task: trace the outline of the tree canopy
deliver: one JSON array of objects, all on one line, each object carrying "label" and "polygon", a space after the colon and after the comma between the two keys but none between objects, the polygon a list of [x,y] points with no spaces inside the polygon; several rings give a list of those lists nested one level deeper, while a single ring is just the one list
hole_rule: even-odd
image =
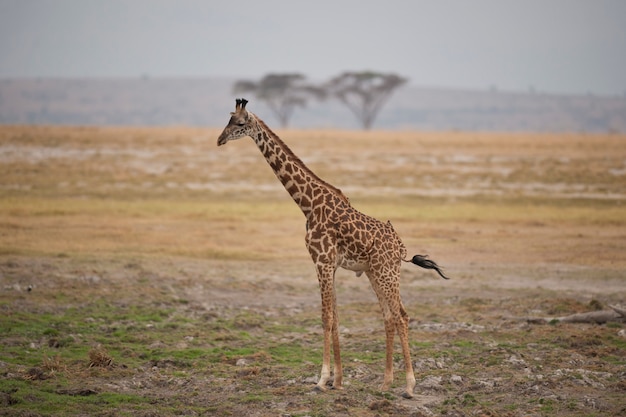
[{"label": "tree canopy", "polygon": [[320,85],[316,85],[308,83],[305,76],[298,73],[268,74],[258,81],[240,80],[235,83],[233,90],[236,94],[251,93],[259,100],[266,102],[283,127],[287,126],[294,112],[297,107],[305,107],[310,98],[324,99],[328,96],[334,97],[347,106],[357,118],[364,129],[370,129],[381,109],[395,90],[407,82],[407,79],[392,73],[383,73],[371,71],[345,72]]},{"label": "tree canopy", "polygon": [[337,98],[351,110],[358,119],[364,129],[370,129],[374,121],[382,107],[396,89],[406,83],[407,79],[392,73],[387,74],[383,73],[368,71],[360,72],[346,72],[330,80],[326,85],[326,93]]},{"label": "tree canopy", "polygon": [[233,88],[234,93],[252,93],[257,98],[267,103],[280,122],[282,127],[286,127],[294,112],[297,107],[305,107],[308,99],[313,98],[321,99],[325,97],[325,89],[306,83],[306,77],[298,73],[287,73],[285,74],[269,74],[265,76],[258,82],[253,81],[243,80],[236,82]]}]

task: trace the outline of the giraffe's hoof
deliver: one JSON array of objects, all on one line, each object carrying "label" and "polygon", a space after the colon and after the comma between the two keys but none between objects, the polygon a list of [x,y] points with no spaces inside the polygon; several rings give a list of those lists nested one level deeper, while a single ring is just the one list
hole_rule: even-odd
[{"label": "giraffe's hoof", "polygon": [[406,392],[405,391],[402,395],[403,398],[407,399],[411,399],[413,398],[413,394]]},{"label": "giraffe's hoof", "polygon": [[314,391],[322,393],[327,391],[328,390],[324,387],[319,385],[315,385],[313,389],[314,389]]},{"label": "giraffe's hoof", "polygon": [[340,390],[340,391],[344,390],[343,386],[339,385],[333,385],[332,388],[334,390]]}]

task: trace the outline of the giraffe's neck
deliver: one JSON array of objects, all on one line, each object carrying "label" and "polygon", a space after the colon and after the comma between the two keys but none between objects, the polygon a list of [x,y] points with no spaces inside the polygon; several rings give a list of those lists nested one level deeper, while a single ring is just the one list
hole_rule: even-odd
[{"label": "giraffe's neck", "polygon": [[257,118],[259,130],[253,137],[256,144],[279,180],[307,218],[316,204],[323,204],[325,194],[331,194],[348,203],[347,199],[340,190],[322,180],[309,169],[291,150],[280,138],[267,127],[263,121]]}]

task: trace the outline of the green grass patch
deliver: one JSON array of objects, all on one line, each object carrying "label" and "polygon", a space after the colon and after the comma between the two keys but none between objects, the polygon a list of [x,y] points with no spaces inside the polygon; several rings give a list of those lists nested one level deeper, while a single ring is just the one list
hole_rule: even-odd
[{"label": "green grass patch", "polygon": [[296,342],[292,342],[273,346],[267,349],[273,360],[282,365],[299,366],[303,363],[309,362],[316,363],[321,363],[321,356],[309,348],[303,348],[301,344]]},{"label": "green grass patch", "polygon": [[89,390],[85,387],[65,388],[59,385],[59,380],[44,381],[38,385],[25,381],[14,380],[4,381],[0,380],[0,391],[4,392],[11,410],[17,415],[26,415],[30,411],[36,411],[37,415],[47,416],[70,415],[98,415],[104,408],[118,410],[117,415],[130,415],[150,408],[150,399],[139,395],[126,394],[107,392],[100,392],[96,389]]}]

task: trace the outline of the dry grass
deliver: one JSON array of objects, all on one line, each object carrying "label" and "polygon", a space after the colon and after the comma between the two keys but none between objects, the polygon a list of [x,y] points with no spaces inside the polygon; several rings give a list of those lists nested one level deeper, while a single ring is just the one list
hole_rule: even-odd
[{"label": "dry grass", "polygon": [[[0,234],[0,254],[87,254],[92,253],[172,255],[225,259],[290,259],[307,257],[302,242],[305,221],[250,140],[242,140],[217,149],[215,145],[218,130],[173,128],[165,129],[14,127],[0,127]],[[344,190],[358,209],[380,218],[394,221],[408,244],[421,250],[433,248],[454,263],[483,261],[472,252],[499,242],[499,259],[555,261],[623,265],[624,218],[623,212],[626,147],[622,146],[626,137],[615,135],[432,133],[403,132],[286,131],[279,132],[299,156],[319,175]]]},{"label": "dry grass", "polygon": [[89,350],[89,368],[96,367],[100,367],[105,368],[113,366],[113,359],[104,346],[99,345]]}]

